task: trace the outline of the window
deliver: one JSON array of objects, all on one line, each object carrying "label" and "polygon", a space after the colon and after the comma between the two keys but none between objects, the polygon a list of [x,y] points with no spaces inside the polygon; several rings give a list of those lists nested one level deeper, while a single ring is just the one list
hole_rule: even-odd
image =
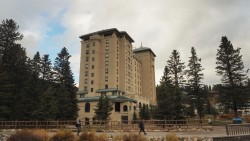
[{"label": "window", "polygon": [[86,47],[89,48],[89,44],[87,44]]},{"label": "window", "polygon": [[92,65],[91,68],[94,69],[94,65]]},{"label": "window", "polygon": [[102,96],[106,96],[106,92],[102,92],[101,95]]},{"label": "window", "polygon": [[108,85],[105,85],[105,89],[108,89]]},{"label": "window", "polygon": [[85,91],[87,91],[87,87],[85,85],[84,90]]},{"label": "window", "polygon": [[85,76],[88,76],[88,71],[85,71]]},{"label": "window", "polygon": [[107,61],[105,61],[105,66],[108,66],[109,62]]},{"label": "window", "polygon": [[92,54],[95,54],[95,50],[92,50]]},{"label": "window", "polygon": [[115,105],[115,112],[120,112],[120,102],[116,102]]},{"label": "window", "polygon": [[94,43],[93,41],[92,46],[95,46],[95,42]]},{"label": "window", "polygon": [[86,103],[85,106],[85,112],[90,112],[90,103]]},{"label": "window", "polygon": [[91,73],[91,77],[94,77],[94,73]]},{"label": "window", "polygon": [[106,51],[110,50],[109,49],[109,46],[106,46]]},{"label": "window", "polygon": [[128,110],[128,109],[127,105],[124,105],[123,108],[123,112],[127,112]]},{"label": "window", "polygon": [[84,84],[87,84],[88,80],[86,78],[84,81]]},{"label": "window", "polygon": [[84,96],[84,94],[80,94],[80,98],[83,98]]},{"label": "window", "polygon": [[94,84],[94,80],[91,80],[91,84],[93,85]]},{"label": "window", "polygon": [[106,52],[105,57],[108,58],[109,56],[108,52],[107,54]]},{"label": "window", "polygon": [[106,44],[109,44],[109,40],[106,40]]},{"label": "window", "polygon": [[85,64],[85,69],[88,69],[88,64]]},{"label": "window", "polygon": [[89,57],[86,57],[86,61],[90,60],[89,59]]},{"label": "window", "polygon": [[108,80],[108,76],[105,77],[105,82],[109,81]]},{"label": "window", "polygon": [[91,90],[92,93],[94,91],[92,87]]},{"label": "window", "polygon": [[92,57],[92,61],[95,61],[95,57]]},{"label": "window", "polygon": [[105,69],[105,74],[108,74],[108,69]]},{"label": "window", "polygon": [[86,54],[89,54],[89,50],[86,50]]}]

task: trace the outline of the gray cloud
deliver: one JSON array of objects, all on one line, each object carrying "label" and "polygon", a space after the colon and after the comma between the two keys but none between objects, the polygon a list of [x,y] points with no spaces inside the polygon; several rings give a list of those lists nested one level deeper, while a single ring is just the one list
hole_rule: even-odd
[{"label": "gray cloud", "polygon": [[[205,76],[204,83],[209,84],[215,84],[220,82],[220,78],[215,74],[215,59],[217,50],[222,36],[227,36],[234,46],[242,48],[241,53],[243,56],[243,60],[246,68],[250,68],[249,44],[250,32],[250,11],[248,7],[250,6],[250,1],[246,0],[211,0],[207,1],[195,0],[157,0],[139,0],[135,1],[131,0],[124,1],[110,0],[104,0],[100,1],[96,0],[72,0],[61,1],[57,0],[51,1],[26,0],[22,1],[14,0],[8,1],[0,0],[0,15],[1,19],[12,18],[16,20],[19,25],[24,36],[23,44],[31,54],[39,49],[38,51],[54,49],[58,53],[63,46],[66,46],[72,56],[72,61],[71,65],[76,79],[76,83],[78,83],[80,60],[80,35],[108,28],[117,28],[118,30],[125,31],[135,40],[134,47],[139,47],[142,41],[143,46],[151,47],[157,56],[156,61],[156,78],[157,84],[163,73],[163,69],[173,49],[177,49],[180,52],[182,61],[187,62],[190,55],[190,50],[193,45],[196,48],[198,55],[202,60]],[[57,23],[65,29],[63,33],[49,37],[48,32],[51,30],[52,23]],[[53,45],[43,49],[37,47],[48,38],[55,43]]]}]

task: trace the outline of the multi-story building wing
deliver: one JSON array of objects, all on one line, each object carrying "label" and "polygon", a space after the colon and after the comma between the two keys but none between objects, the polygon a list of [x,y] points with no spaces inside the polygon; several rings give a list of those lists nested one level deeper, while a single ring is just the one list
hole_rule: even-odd
[{"label": "multi-story building wing", "polygon": [[132,44],[134,41],[126,32],[118,31],[117,29],[113,28],[92,33],[80,36],[81,40],[81,52],[80,75],[78,97],[79,105],[79,118],[83,118],[85,120],[92,120],[95,114],[94,109],[98,101],[100,95],[104,95],[109,96],[114,105],[114,109],[110,117],[113,120],[131,120],[134,111],[138,112],[143,103],[147,105],[155,104],[155,88],[154,65],[154,59],[155,55],[150,48],[142,47],[133,50]]}]

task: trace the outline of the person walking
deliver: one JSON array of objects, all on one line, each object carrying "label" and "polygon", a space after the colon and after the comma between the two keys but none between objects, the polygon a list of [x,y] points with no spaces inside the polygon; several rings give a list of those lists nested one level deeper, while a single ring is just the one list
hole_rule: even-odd
[{"label": "person walking", "polygon": [[139,136],[141,132],[143,132],[145,136],[147,133],[145,131],[143,119],[142,118],[139,122],[138,126],[140,130],[139,132]]},{"label": "person walking", "polygon": [[81,121],[82,120],[78,119],[76,124],[77,130],[77,136],[79,136],[79,134],[81,131]]}]

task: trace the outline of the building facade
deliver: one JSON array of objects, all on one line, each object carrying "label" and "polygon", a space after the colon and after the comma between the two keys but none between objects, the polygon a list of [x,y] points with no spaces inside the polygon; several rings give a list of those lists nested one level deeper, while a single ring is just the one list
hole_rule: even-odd
[{"label": "building facade", "polygon": [[78,117],[86,121],[90,121],[94,119],[96,105],[100,96],[104,95],[109,97],[114,107],[111,115],[110,116],[110,120],[122,121],[123,120],[132,120],[134,110],[138,114],[140,108],[144,105],[156,105],[155,73],[154,60],[156,56],[150,48],[144,47],[140,47],[134,50],[132,44],[134,41],[126,32],[118,30],[115,28],[95,32],[80,36],[81,40],[81,55],[80,68],[79,91],[77,92],[78,104],[79,109],[78,113]]}]

